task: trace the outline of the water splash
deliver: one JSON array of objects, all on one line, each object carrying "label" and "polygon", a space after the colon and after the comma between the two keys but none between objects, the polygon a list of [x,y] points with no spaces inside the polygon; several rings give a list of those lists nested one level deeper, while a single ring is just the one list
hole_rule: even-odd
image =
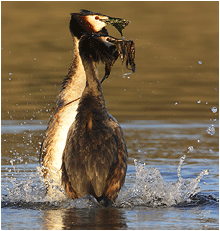
[{"label": "water splash", "polygon": [[171,206],[180,204],[185,202],[190,203],[193,196],[200,192],[200,188],[198,185],[202,177],[209,174],[209,170],[208,169],[201,172],[196,179],[183,179],[181,175],[181,168],[183,163],[185,159],[185,155],[180,158],[180,162],[177,171],[178,180],[174,183],[168,183],[165,181],[157,168],[151,167],[148,170],[144,164],[135,160],[136,172],[136,181],[134,185],[130,189],[122,191],[119,196],[116,202],[117,206],[123,207],[143,206],[167,206]]},{"label": "water splash", "polygon": [[[32,173],[30,177],[26,180],[18,182],[16,179],[17,178],[7,179],[9,183],[7,189],[8,193],[7,196],[3,196],[4,199],[13,203],[16,202],[20,201],[31,202],[40,202],[44,201],[43,197],[44,198],[45,190],[42,186],[40,188],[39,185],[35,185],[33,182],[33,180],[36,176]],[[44,192],[44,193],[40,193],[43,192]]]},{"label": "water splash", "polygon": [[211,110],[213,113],[217,113],[217,111],[218,111],[216,107],[212,107]]},{"label": "water splash", "polygon": [[215,133],[215,128],[213,124],[211,126],[207,128],[206,132],[208,133],[206,134],[214,135]]},{"label": "water splash", "polygon": [[[187,153],[189,153],[194,151],[194,147],[193,146],[189,146],[188,149]],[[201,142],[199,141],[198,141],[196,142]]]},{"label": "water splash", "polygon": [[[136,176],[134,185],[128,189],[123,188],[120,192],[114,206],[119,207],[152,206],[172,206],[181,204],[185,202],[190,203],[193,196],[200,192],[200,188],[198,185],[203,176],[208,174],[210,170],[204,170],[194,179],[184,179],[181,175],[181,168],[186,156],[181,156],[177,172],[178,180],[174,183],[167,183],[162,176],[160,172],[157,168],[151,167],[148,169],[145,164],[135,160]],[[8,178],[7,195],[2,196],[2,207],[9,206],[13,206],[35,208],[42,208],[40,209],[57,207],[62,208],[87,208],[100,206],[96,200],[96,199],[88,195],[76,200],[68,199],[64,196],[64,192],[56,184],[52,185],[54,189],[53,197],[45,196],[46,191],[44,186],[41,168],[37,166],[37,174],[40,180],[36,182],[36,173],[31,174],[28,179],[18,182],[17,178]]]}]

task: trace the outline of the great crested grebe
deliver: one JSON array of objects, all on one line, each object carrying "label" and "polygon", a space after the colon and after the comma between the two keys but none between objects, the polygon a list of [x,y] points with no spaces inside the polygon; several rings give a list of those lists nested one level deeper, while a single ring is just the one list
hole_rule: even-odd
[{"label": "great crested grebe", "polygon": [[79,46],[80,54],[86,75],[86,86],[82,94],[77,111],[75,121],[70,127],[66,144],[63,155],[62,174],[62,181],[67,195],[72,198],[77,198],[89,194],[94,196],[98,202],[103,201],[103,204],[106,205],[114,201],[118,194],[120,189],[124,182],[127,167],[126,163],[127,159],[127,152],[122,130],[117,121],[110,115],[109,115],[105,106],[105,102],[98,76],[97,69],[95,64],[98,60],[100,55],[107,55],[104,53],[105,47],[102,47],[103,43],[91,36],[85,36],[81,38]]},{"label": "great crested grebe", "polygon": [[62,182],[66,195],[71,198],[79,198],[88,194],[93,195],[97,200],[105,205],[114,202],[125,179],[126,169],[127,151],[122,131],[117,121],[111,116],[107,112],[101,86],[98,77],[96,63],[102,60],[106,65],[106,74],[105,79],[109,75],[111,67],[119,55],[123,56],[115,44],[116,39],[108,36],[107,30],[104,28],[109,21],[109,17],[101,14],[96,14],[84,10],[79,13],[71,14],[70,29],[73,38],[74,46],[74,51],[73,58],[69,72],[62,85],[58,100],[57,108],[53,117],[49,123],[41,148],[40,158],[42,158],[43,170],[48,193],[52,196],[53,190],[49,182],[52,181],[59,186]]}]

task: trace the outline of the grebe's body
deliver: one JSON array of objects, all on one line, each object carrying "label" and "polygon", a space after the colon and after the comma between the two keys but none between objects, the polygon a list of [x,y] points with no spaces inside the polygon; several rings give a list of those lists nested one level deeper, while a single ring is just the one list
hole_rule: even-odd
[{"label": "grebe's body", "polygon": [[[56,184],[60,184],[61,177],[61,173],[62,157],[63,151],[66,144],[67,134],[72,123],[74,122],[77,111],[79,100],[78,100],[81,96],[86,84],[86,78],[85,73],[81,59],[79,55],[78,42],[76,38],[73,38],[74,44],[74,53],[72,63],[69,72],[62,85],[62,88],[58,97],[58,106],[53,117],[49,123],[41,149],[41,153],[43,161],[44,171],[44,176],[46,181],[50,179]],[[51,191],[50,187],[48,187],[49,194]]]},{"label": "grebe's body", "polygon": [[79,101],[86,84],[86,77],[85,72],[79,52],[79,43],[81,36],[89,31],[94,32],[100,31],[106,24],[95,19],[96,15],[72,14],[70,22],[70,30],[73,40],[73,57],[69,71],[62,84],[62,87],[58,99],[57,108],[53,117],[50,121],[46,131],[45,137],[42,144],[40,156],[42,159],[44,170],[43,170],[45,181],[47,188],[47,193],[51,195],[53,191],[52,187],[50,187],[52,181],[54,185],[61,185],[61,173],[62,157],[64,148],[66,144],[67,136],[68,131],[71,125],[75,120],[76,113],[78,107]]},{"label": "grebe's body", "polygon": [[[124,183],[127,167],[126,163],[127,159],[127,152],[122,130],[118,123],[107,111],[104,98],[99,80],[95,62],[97,55],[93,56],[94,52],[93,51],[100,48],[100,52],[104,51],[100,46],[99,41],[91,41],[94,39],[90,37],[85,37],[81,39],[79,48],[86,75],[86,86],[82,94],[77,111],[75,121],[71,126],[69,130],[68,137],[63,155],[62,176],[62,180],[65,190],[69,197],[76,198],[89,194],[94,196],[98,201],[102,201],[106,205],[114,201],[118,194],[120,189]],[[91,51],[88,49],[92,47]]]},{"label": "grebe's body", "polygon": [[49,181],[55,182],[58,186],[63,185],[66,195],[71,198],[79,198],[88,194],[92,195],[100,202],[106,206],[114,202],[124,182],[127,168],[127,151],[122,130],[118,123],[107,111],[104,98],[101,87],[96,66],[96,62],[103,61],[106,65],[106,73],[109,72],[111,64],[116,60],[119,55],[116,46],[109,41],[108,34],[105,28],[107,16],[86,11],[82,11],[80,14],[72,14],[70,25],[70,30],[73,37],[74,47],[74,54],[70,70],[62,85],[58,100],[58,105],[55,114],[49,123],[41,149],[41,154],[44,170],[43,170],[48,193],[52,196],[53,190]]}]

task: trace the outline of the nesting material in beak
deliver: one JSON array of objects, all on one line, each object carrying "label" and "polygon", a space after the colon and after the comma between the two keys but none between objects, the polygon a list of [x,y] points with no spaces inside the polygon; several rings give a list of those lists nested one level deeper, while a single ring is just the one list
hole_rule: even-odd
[{"label": "nesting material in beak", "polygon": [[[118,52],[121,59],[123,65],[124,61],[125,61],[127,70],[128,69],[133,71],[131,72],[135,72],[135,45],[133,41],[132,40],[120,39],[115,38],[108,36],[109,37],[105,37],[105,41],[109,43],[114,44]],[[110,76],[111,68],[114,64],[115,60],[104,63],[106,64],[105,65],[105,75],[101,81],[101,83]]]},{"label": "nesting material in beak", "polygon": [[123,37],[122,30],[131,22],[129,21],[124,19],[118,18],[108,17],[107,21],[106,19],[105,22],[108,26],[109,24],[113,26],[118,30],[122,37]]}]

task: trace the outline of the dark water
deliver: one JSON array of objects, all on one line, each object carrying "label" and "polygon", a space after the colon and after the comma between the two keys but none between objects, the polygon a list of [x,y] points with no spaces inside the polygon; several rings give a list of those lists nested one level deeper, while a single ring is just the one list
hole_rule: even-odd
[{"label": "dark water", "polygon": [[[219,122],[218,118],[219,92],[219,51],[218,2],[2,2],[2,56],[1,101],[2,137],[1,146],[2,156],[1,163],[2,171],[1,176],[2,192],[1,229],[219,229]],[[68,28],[70,13],[78,11],[82,8],[132,20],[131,24],[124,30],[124,37],[135,40],[137,71],[131,75],[122,75],[128,72],[119,62],[116,63],[108,80],[102,84],[108,110],[122,125],[129,155],[126,182],[113,208],[100,208],[93,198],[87,197],[75,201],[57,198],[48,198],[44,196],[45,189],[40,176],[38,163],[39,149],[47,123],[53,111],[62,80],[67,73],[72,53],[72,42]],[[117,33],[109,27],[110,33],[117,37]],[[100,77],[104,74],[100,65]]]}]

